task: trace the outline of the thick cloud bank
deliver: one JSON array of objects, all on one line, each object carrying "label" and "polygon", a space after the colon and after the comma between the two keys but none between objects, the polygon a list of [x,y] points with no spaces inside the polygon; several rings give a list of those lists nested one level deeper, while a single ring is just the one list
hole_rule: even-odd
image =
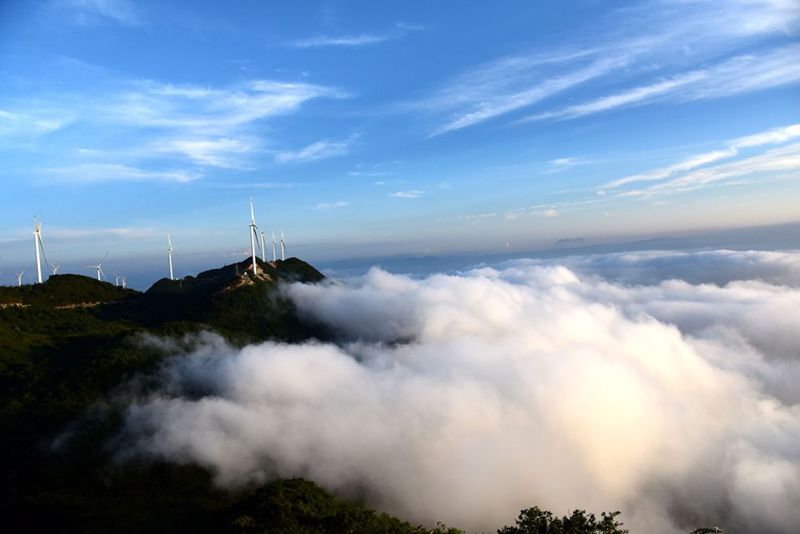
[{"label": "thick cloud bank", "polygon": [[[586,259],[567,267],[520,260],[504,267],[416,280],[375,269],[357,281],[320,286],[292,285],[285,290],[303,313],[332,327],[341,336],[337,344],[284,345],[267,343],[236,350],[213,335],[197,339],[192,350],[171,360],[161,373],[162,387],[129,407],[125,451],[202,464],[212,470],[221,485],[235,485],[277,476],[307,476],[340,493],[366,497],[370,504],[412,520],[431,523],[440,520],[469,529],[488,530],[512,522],[518,510],[535,504],[562,513],[577,507],[598,511],[621,509],[632,532],[680,532],[715,523],[732,532],[792,533],[800,523],[800,290],[800,253],[747,258],[749,253],[717,253],[709,264],[735,266],[738,281],[722,285],[696,285],[659,275],[651,285],[630,285],[630,280],[650,280],[650,276],[624,274],[632,262],[623,256]],[[659,263],[691,263],[704,270],[709,252],[680,260],[660,254]]]},{"label": "thick cloud bank", "polygon": [[555,260],[518,260],[508,264],[551,265],[555,262],[584,275],[595,275],[609,280],[627,284],[653,284],[670,279],[678,279],[694,284],[711,283],[721,285],[740,280],[759,280],[773,284],[800,287],[800,255],[795,252],[761,251],[708,250],[696,252],[668,251],[643,251],[566,257]]}]

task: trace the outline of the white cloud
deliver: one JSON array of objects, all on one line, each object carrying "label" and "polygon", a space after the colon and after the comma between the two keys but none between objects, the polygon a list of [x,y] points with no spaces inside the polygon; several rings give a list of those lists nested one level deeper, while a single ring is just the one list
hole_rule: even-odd
[{"label": "white cloud", "polygon": [[83,183],[113,181],[129,181],[138,182],[145,181],[187,183],[200,178],[202,174],[178,170],[150,170],[121,164],[101,163],[88,163],[71,166],[45,169],[45,173],[55,179],[75,183]]},{"label": "white cloud", "polygon": [[57,131],[68,125],[73,119],[66,114],[57,116],[35,111],[10,112],[6,110],[0,109],[0,138],[6,138],[10,140],[16,140],[22,137],[36,137]]},{"label": "white cloud", "polygon": [[322,35],[303,39],[291,42],[290,46],[298,48],[335,47],[355,47],[380,43],[396,38],[396,34],[387,33],[383,34],[368,34],[350,35],[332,36]]},{"label": "white cloud", "polygon": [[[473,68],[451,80],[428,97],[411,103],[410,108],[438,117],[432,136],[441,135],[524,109],[595,81],[603,83],[612,73],[614,84],[623,87],[616,93],[565,108],[545,109],[527,117],[526,121],[560,118],[564,119],[654,102],[672,102],[716,98],[766,89],[800,81],[800,69],[794,59],[800,52],[796,44],[785,46],[800,21],[800,10],[786,3],[755,0],[737,0],[681,1],[679,10],[672,1],[663,0],[620,9],[610,13],[601,21],[613,31],[585,33],[593,39],[573,39],[567,49],[555,45],[553,50],[498,59]],[[732,56],[745,38],[753,42],[772,40],[772,49],[753,55]]]},{"label": "white cloud", "polygon": [[795,59],[800,53],[800,46],[795,45],[776,49],[764,54],[739,56],[714,66],[677,75],[648,85],[631,88],[622,92],[565,108],[560,110],[544,112],[522,119],[523,122],[550,119],[569,119],[636,105],[640,105],[659,99],[670,99],[681,101],[717,98],[793,83],[800,81],[800,66]]},{"label": "white cloud", "polygon": [[754,147],[772,144],[780,144],[791,140],[800,136],[800,124],[793,124],[788,126],[776,128],[763,132],[742,137],[735,139],[729,142],[730,146],[737,149]]},{"label": "white cloud", "polygon": [[522,122],[555,118],[572,118],[617,108],[642,102],[657,96],[677,90],[691,83],[706,77],[706,72],[699,71],[685,74],[647,86],[637,87],[618,94],[600,98],[584,104],[575,105],[560,111],[546,112],[522,119]]},{"label": "white cloud", "polygon": [[351,140],[337,141],[324,140],[313,143],[295,151],[287,151],[276,154],[275,159],[280,163],[295,163],[313,161],[347,154],[351,146]]},{"label": "white cloud", "polygon": [[442,218],[441,220],[448,221],[448,220],[465,221],[472,223],[481,221],[497,217],[499,215],[494,212],[487,212],[489,213],[466,214],[453,217]]},{"label": "white cloud", "polygon": [[224,138],[216,139],[167,139],[155,144],[154,151],[184,155],[199,165],[226,168],[248,168],[239,160],[239,156],[249,154],[256,150],[257,145],[253,142],[247,142],[240,139]]},{"label": "white cloud", "polygon": [[289,114],[298,110],[302,104],[313,99],[342,97],[340,93],[331,88],[305,83],[280,82],[271,80],[252,80],[244,83],[225,88],[214,88],[188,85],[178,86],[153,82],[134,82],[129,91],[111,95],[97,106],[91,120],[99,122],[121,123],[126,125],[172,129],[206,135],[226,135],[233,130],[270,117]]},{"label": "white cloud", "polygon": [[541,172],[543,174],[554,174],[566,171],[575,167],[591,163],[587,160],[579,157],[562,157],[549,160],[544,168]]},{"label": "white cloud", "polygon": [[643,197],[650,197],[656,195],[681,193],[697,189],[720,182],[735,183],[731,180],[747,176],[755,176],[756,178],[783,173],[791,173],[800,170],[800,143],[776,148],[761,154],[714,166],[695,169],[667,180],[643,189],[637,189],[620,192],[616,196]]},{"label": "white cloud", "polygon": [[[447,101],[447,107],[467,100],[468,108],[465,112],[456,112],[453,117],[431,133],[431,137],[464,128],[531,105],[539,101],[608,73],[624,64],[625,58],[597,60],[585,67],[537,81],[531,85],[515,90],[511,83],[520,83],[506,71],[516,71],[521,63],[526,62],[521,58],[510,58],[489,66],[473,73],[457,86],[448,88],[443,95],[435,97],[435,100]],[[496,77],[507,80],[505,87],[498,87],[500,83]]]},{"label": "white cloud", "polygon": [[142,17],[135,4],[128,0],[58,0],[52,3],[58,12],[68,13],[68,20],[80,25],[91,25],[109,21],[124,25],[135,26],[142,23]]},{"label": "white cloud", "polygon": [[396,198],[413,199],[421,197],[424,193],[424,191],[418,190],[407,190],[405,191],[400,191],[394,192],[390,194],[391,197]]},{"label": "white cloud", "polygon": [[[314,99],[343,97],[336,89],[312,84],[281,82],[270,80],[253,80],[219,88],[206,86],[164,84],[152,81],[124,80],[102,88],[95,94],[38,95],[30,99],[17,99],[9,109],[0,109],[0,136],[15,144],[22,134],[34,139],[68,125],[84,135],[72,137],[79,140],[80,145],[61,147],[68,154],[79,154],[85,163],[109,170],[119,167],[112,175],[136,179],[138,173],[125,171],[125,167],[135,167],[162,179],[185,180],[198,172],[165,170],[183,166],[252,169],[265,143],[259,123],[277,116],[296,113],[304,103]],[[346,148],[343,143],[331,143],[327,146],[313,145],[294,155],[295,159],[333,154]],[[114,136],[97,136],[108,129],[114,129]],[[294,154],[288,153],[283,156],[289,161]]]},{"label": "white cloud", "polygon": [[243,182],[225,183],[211,184],[222,188],[233,189],[287,189],[294,188],[297,184],[290,182],[278,182],[270,181],[268,182]]},{"label": "white cloud", "polygon": [[593,510],[620,510],[630,531],[676,534],[710,523],[747,532],[792,533],[800,520],[800,397],[795,386],[800,377],[799,286],[776,285],[748,278],[768,271],[800,281],[800,253],[766,254],[721,252],[693,257],[607,258],[600,273],[629,273],[638,281],[640,266],[666,270],[658,278],[669,279],[670,262],[695,272],[732,264],[746,279],[719,287],[671,280],[631,286],[598,276],[596,259],[585,260],[595,275],[583,275],[561,265],[519,261],[500,270],[480,269],[458,276],[439,275],[417,280],[374,269],[362,279],[316,286],[294,285],[285,290],[301,312],[329,326],[339,337],[338,343],[264,344],[237,349],[209,335],[171,361],[160,375],[164,388],[142,396],[127,412],[127,434],[118,443],[123,455],[140,454],[199,464],[211,470],[219,484],[237,486],[275,476],[306,476],[341,494],[355,490],[372,505],[426,525],[438,520],[472,531],[489,531],[511,522],[521,508],[536,505],[562,513],[577,507]]},{"label": "white cloud", "polygon": [[572,166],[582,164],[583,162],[581,158],[569,157],[563,157],[550,160],[548,163],[555,166]]},{"label": "white cloud", "polygon": [[349,206],[349,202],[343,201],[335,201],[337,202],[325,203],[320,203],[315,206],[316,209],[332,209],[341,208]]},{"label": "white cloud", "polygon": [[705,165],[736,156],[744,149],[773,144],[781,144],[800,136],[800,124],[795,124],[777,128],[728,141],[724,148],[700,154],[693,155],[677,163],[643,173],[627,176],[604,184],[601,189],[613,189],[631,183],[662,180],[678,173],[692,170]]},{"label": "white cloud", "polygon": [[522,267],[532,265],[563,265],[581,275],[596,276],[617,283],[628,285],[654,285],[670,280],[682,280],[691,284],[714,284],[721,286],[737,281],[755,280],[774,285],[784,285],[800,289],[800,254],[794,252],[774,251],[740,251],[716,250],[684,252],[678,251],[649,251],[627,252],[568,257],[555,260],[513,260],[503,267]]},{"label": "white cloud", "polygon": [[293,41],[287,44],[292,47],[299,48],[339,47],[350,48],[371,45],[401,38],[414,31],[422,31],[428,29],[424,26],[398,22],[392,30],[380,33],[366,33],[351,35],[320,35]]},{"label": "white cloud", "polygon": [[77,228],[51,227],[47,229],[46,235],[48,239],[55,239],[67,241],[72,240],[82,241],[83,240],[105,238],[110,237],[116,239],[148,239],[156,237],[163,238],[163,232],[157,230],[149,227],[127,227],[105,228]]}]

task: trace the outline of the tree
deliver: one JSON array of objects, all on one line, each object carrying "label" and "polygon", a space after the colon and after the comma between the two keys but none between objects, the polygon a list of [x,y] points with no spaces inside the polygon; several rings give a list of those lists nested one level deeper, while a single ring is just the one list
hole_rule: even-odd
[{"label": "tree", "polygon": [[556,517],[550,512],[537,507],[533,507],[521,511],[514,526],[506,526],[498,530],[498,534],[627,534],[628,530],[621,528],[624,524],[616,519],[621,513],[617,511],[611,513],[603,512],[599,523],[594,514],[589,514],[584,510],[574,510],[571,515],[560,518]]}]

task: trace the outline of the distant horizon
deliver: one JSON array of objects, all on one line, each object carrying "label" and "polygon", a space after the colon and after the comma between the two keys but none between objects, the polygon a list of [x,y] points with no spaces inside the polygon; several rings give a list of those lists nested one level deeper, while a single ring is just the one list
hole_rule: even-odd
[{"label": "distant horizon", "polygon": [[[293,253],[290,242],[288,257],[296,257],[335,277],[348,277],[363,274],[372,266],[379,266],[397,274],[427,275],[442,272],[465,270],[485,263],[496,264],[515,258],[556,258],[633,251],[661,250],[680,251],[711,249],[752,250],[800,250],[800,221],[778,224],[715,229],[699,229],[682,232],[590,238],[562,238],[547,245],[516,250],[457,250],[436,252],[414,251],[386,254],[320,258],[311,253],[313,246],[301,244],[299,253]],[[165,245],[163,253],[153,253],[127,257],[110,254],[104,267],[107,280],[113,284],[115,274],[125,274],[129,288],[145,290],[159,280],[168,277],[167,251]],[[243,246],[239,250],[191,252],[174,256],[176,278],[194,276],[204,271],[247,260],[251,252]],[[35,264],[31,237],[29,265],[8,263],[0,256],[0,285],[9,286],[16,285],[16,273],[25,268],[24,285],[33,283],[35,275]],[[95,259],[86,258],[69,263],[62,263],[58,274],[75,274],[95,278],[93,271],[87,267]],[[48,278],[52,271],[43,264],[43,277]],[[135,267],[126,271],[118,266],[122,262]],[[268,239],[267,261],[271,259],[270,243]]]}]

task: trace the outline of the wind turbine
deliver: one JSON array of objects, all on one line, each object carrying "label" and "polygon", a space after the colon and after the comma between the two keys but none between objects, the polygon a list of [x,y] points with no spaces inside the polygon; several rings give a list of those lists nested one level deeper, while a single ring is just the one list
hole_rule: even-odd
[{"label": "wind turbine", "polygon": [[261,245],[261,253],[262,261],[266,263],[267,262],[266,255],[266,246],[265,235],[263,231],[263,229],[260,233]]},{"label": "wind turbine", "polygon": [[21,272],[16,274],[18,281],[18,286],[21,287],[22,285],[22,278],[25,272],[24,270]]},{"label": "wind turbine", "polygon": [[105,278],[105,276],[102,270],[102,266],[104,262],[108,255],[108,251],[106,253],[101,260],[97,265],[90,265],[85,267],[89,268],[93,268],[96,269],[97,279],[99,281],[103,281],[101,280]]},{"label": "wind turbine", "polygon": [[271,241],[272,247],[272,253],[273,261],[274,263],[277,259],[276,250],[276,240],[274,230],[271,231],[272,237],[272,243]]},{"label": "wind turbine", "polygon": [[44,247],[41,232],[41,223],[38,219],[34,218],[34,233],[33,231],[34,239],[36,260],[37,278],[37,283],[41,284],[43,282],[42,273],[41,259],[43,256],[46,262],[46,256],[44,252]]},{"label": "wind turbine", "polygon": [[254,274],[257,274],[256,242],[258,238],[258,228],[255,222],[254,217],[253,199],[250,196],[250,201],[251,221],[249,226],[250,230],[251,247],[252,257],[252,269]]},{"label": "wind turbine", "polygon": [[127,276],[123,275],[121,277],[121,285],[124,290],[126,287],[126,277]]},{"label": "wind turbine", "polygon": [[57,275],[59,268],[60,270],[61,265],[51,265],[52,273],[53,275]]},{"label": "wind turbine", "polygon": [[169,276],[170,280],[174,280],[173,265],[173,248],[171,240],[171,234],[169,233],[167,234],[168,240],[168,249],[169,271]]},{"label": "wind turbine", "polygon": [[281,253],[281,260],[285,262],[285,253],[286,251],[285,242],[283,229],[281,229],[280,245]]},{"label": "wind turbine", "polygon": [[119,274],[115,274],[115,286],[119,286],[120,284],[120,276]]}]

